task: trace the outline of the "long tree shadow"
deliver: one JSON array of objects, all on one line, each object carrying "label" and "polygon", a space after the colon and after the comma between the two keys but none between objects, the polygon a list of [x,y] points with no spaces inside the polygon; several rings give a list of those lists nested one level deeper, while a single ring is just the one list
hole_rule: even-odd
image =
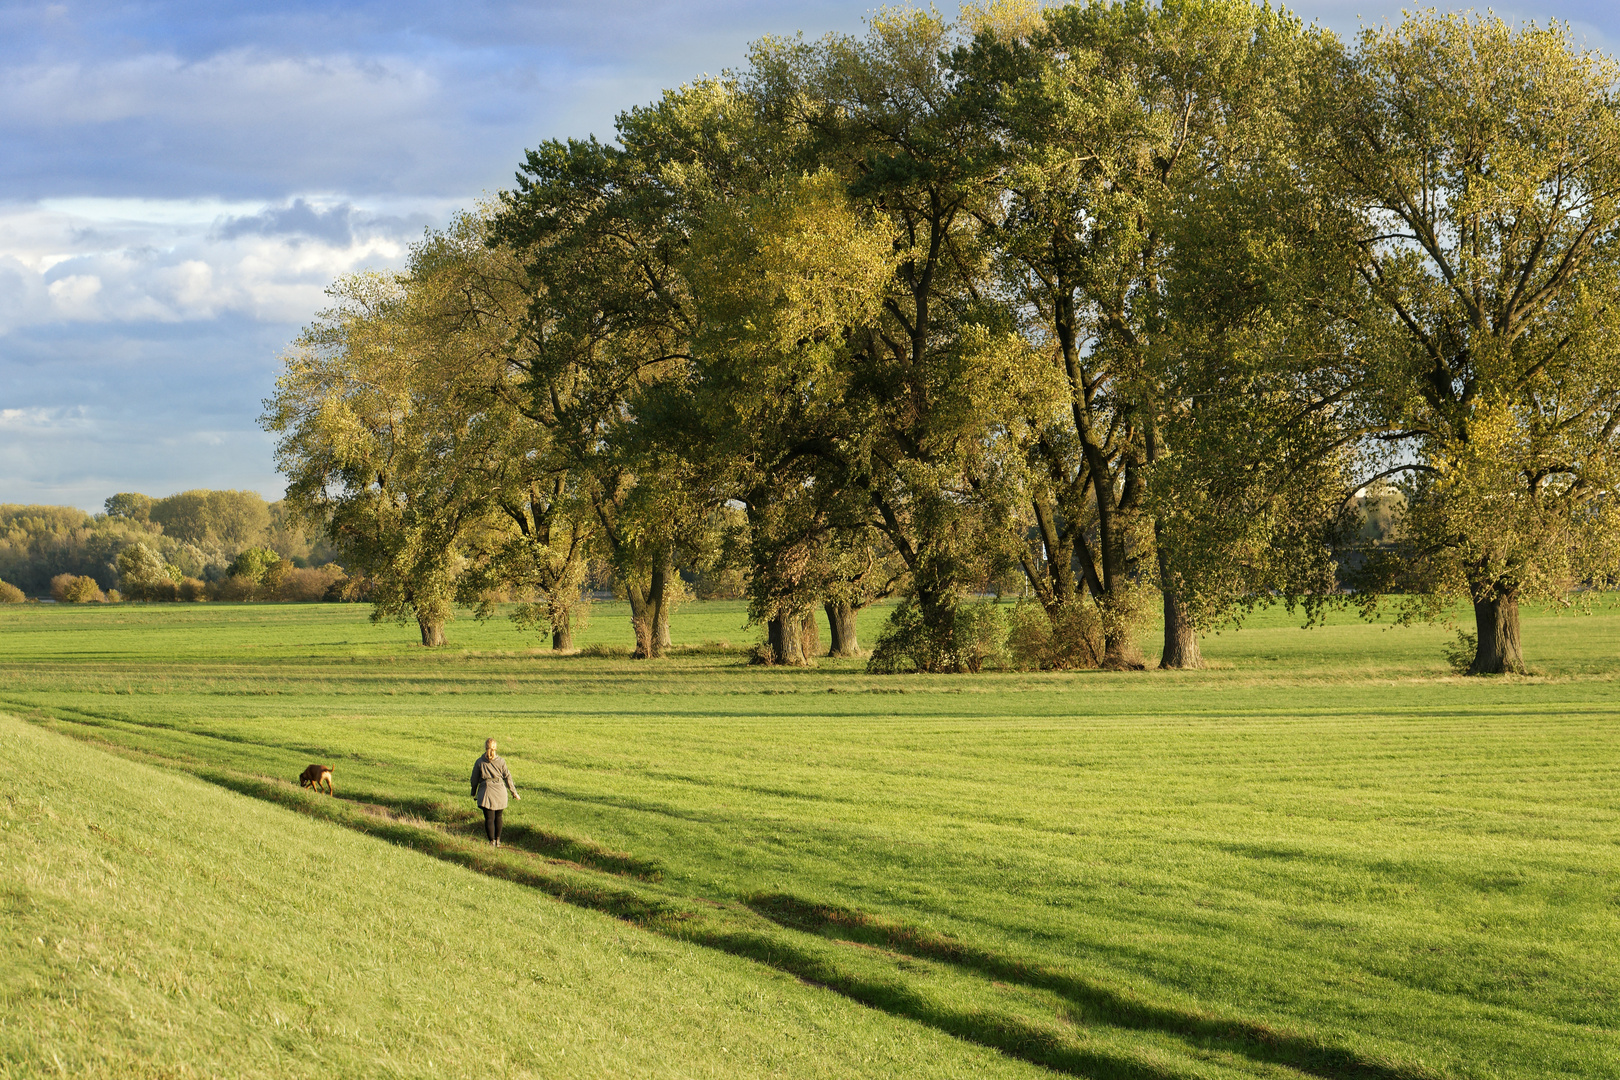
[{"label": "long tree shadow", "polygon": [[[656,861],[607,848],[588,839],[555,833],[524,823],[507,822],[502,829],[502,845],[545,857],[562,860],[610,874],[645,881],[660,881],[664,873]],[[410,817],[442,826],[469,836],[482,836],[483,822],[481,813],[470,809],[463,804],[430,797],[383,796],[373,791],[351,797],[353,801],[362,806],[372,806],[396,816]],[[344,801],[352,801],[345,792]]]},{"label": "long tree shadow", "polygon": [[284,782],[212,769],[192,769],[193,776],[247,796],[271,802],[489,875],[532,887],[573,905],[590,908],[660,931],[685,917],[680,909],[664,901],[643,896],[628,889],[605,886],[550,873],[538,866],[518,865],[483,845],[468,847],[464,838],[406,818],[366,813],[360,805],[338,799],[315,798]]},{"label": "long tree shadow", "polygon": [[1006,1055],[1062,1073],[1094,1080],[1184,1080],[1186,1074],[1119,1053],[1075,1044],[1072,1037],[1054,1027],[1045,1027],[1008,1014],[954,1008],[929,999],[898,980],[890,981],[858,975],[775,937],[750,932],[700,926],[683,928],[678,937],[762,963],[892,1015],[910,1019],[965,1040],[1000,1051]]},{"label": "long tree shadow", "polygon": [[832,904],[814,902],[782,893],[755,894],[746,901],[750,908],[779,925],[820,936],[878,946],[902,954],[946,963],[1003,981],[1051,991],[1077,1007],[1084,1021],[1124,1028],[1167,1033],[1204,1048],[1238,1053],[1251,1059],[1281,1065],[1332,1080],[1432,1080],[1427,1070],[1381,1062],[1312,1037],[1278,1030],[1263,1024],[1219,1017],[1149,1003],[1087,979],[1043,965],[1003,956],[939,933]]}]

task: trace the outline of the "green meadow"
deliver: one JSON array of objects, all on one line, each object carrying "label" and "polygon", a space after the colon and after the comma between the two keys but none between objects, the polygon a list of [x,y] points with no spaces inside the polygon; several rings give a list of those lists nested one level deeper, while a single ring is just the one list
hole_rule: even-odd
[{"label": "green meadow", "polygon": [[[17,606],[0,609],[0,757],[6,821],[0,835],[0,1075],[472,1075],[492,1066],[499,1075],[1280,1077],[1365,1078],[1620,1076],[1620,614],[1526,615],[1527,678],[1463,679],[1449,674],[1443,627],[1391,628],[1341,615],[1310,631],[1276,611],[1204,641],[1208,671],[869,677],[856,660],[794,670],[747,667],[742,605],[708,602],[677,611],[670,659],[631,661],[627,613],[600,604],[575,656],[555,657],[502,621],[452,623],[449,648],[422,651],[410,626],[374,625],[353,605]],[[486,735],[499,738],[524,798],[509,809],[506,848],[485,846],[465,779]],[[293,779],[311,761],[334,766],[336,799],[301,791]],[[869,611],[860,630],[869,647],[884,613]]]}]

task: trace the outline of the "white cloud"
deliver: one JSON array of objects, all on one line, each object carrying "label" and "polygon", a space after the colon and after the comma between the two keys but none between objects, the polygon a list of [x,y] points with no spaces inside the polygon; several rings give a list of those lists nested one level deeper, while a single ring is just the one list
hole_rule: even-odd
[{"label": "white cloud", "polygon": [[0,430],[21,433],[54,433],[72,429],[84,429],[88,424],[85,407],[67,408],[37,407],[11,408],[0,408]]},{"label": "white cloud", "polygon": [[359,207],[345,200],[304,196],[283,206],[184,200],[57,200],[31,204],[0,205],[0,334],[24,327],[79,322],[187,322],[237,314],[257,322],[302,323],[322,306],[324,290],[336,276],[359,269],[400,265],[423,226],[445,218],[449,205]]}]

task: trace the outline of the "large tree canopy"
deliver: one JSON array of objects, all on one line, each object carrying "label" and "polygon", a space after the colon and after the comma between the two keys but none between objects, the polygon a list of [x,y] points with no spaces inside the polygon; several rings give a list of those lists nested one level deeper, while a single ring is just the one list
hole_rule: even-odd
[{"label": "large tree canopy", "polygon": [[[1198,638],[1265,602],[1303,603],[1309,619],[1356,587],[1370,606],[1387,590],[1407,592],[1406,617],[1442,617],[1453,600],[1474,605],[1476,673],[1524,670],[1516,610],[1526,597],[1564,599],[1612,583],[1620,569],[1617,473],[1620,148],[1613,61],[1575,48],[1565,30],[1423,14],[1345,44],[1281,11],[1245,0],[1088,0],[1050,8],[1008,0],[965,9],[958,24],[915,8],[874,14],[864,35],[762,40],[738,71],[678,88],[619,116],[615,139],[550,141],[527,153],[512,191],[419,245],[405,274],[349,277],[295,348],[265,422],[279,432],[292,505],[323,524],[373,586],[379,614],[414,615],[436,642],[453,604],[521,598],[517,616],[565,646],[588,575],[629,599],[637,656],[661,656],[684,573],[741,572],[772,663],[810,662],[815,608],[826,608],[837,653],[853,651],[853,612],[879,595],[903,599],[873,655],[874,670],[976,671],[1005,628],[970,597],[1019,586],[1018,663],[1142,668],[1145,623],[1162,610],[1162,667],[1198,666]],[[1361,489],[1395,482],[1375,551],[1357,550]],[[183,511],[127,499],[116,510],[132,519]]]},{"label": "large tree canopy", "polygon": [[1610,58],[1576,49],[1563,27],[1513,29],[1498,19],[1424,14],[1395,28],[1368,31],[1336,77],[1322,83],[1314,154],[1320,177],[1360,218],[1356,267],[1366,287],[1356,313],[1367,377],[1362,396],[1388,449],[1387,472],[1413,474],[1397,560],[1385,566],[1387,585],[1420,597],[1431,608],[1459,595],[1473,602],[1477,632],[1473,672],[1523,671],[1517,607],[1524,598],[1564,599],[1579,586],[1608,584],[1620,568],[1620,510],[1613,495],[1620,457],[1620,262],[1620,115],[1614,89],[1620,69]]}]

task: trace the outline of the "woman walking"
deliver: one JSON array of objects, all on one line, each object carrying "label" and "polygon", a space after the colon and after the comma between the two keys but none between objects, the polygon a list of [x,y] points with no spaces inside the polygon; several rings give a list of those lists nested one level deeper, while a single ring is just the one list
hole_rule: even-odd
[{"label": "woman walking", "polygon": [[510,788],[512,798],[520,799],[505,760],[497,755],[497,741],[491,738],[486,740],[485,751],[474,763],[471,776],[472,795],[483,810],[487,837],[493,846],[500,847],[503,812],[507,805],[507,793]]}]

